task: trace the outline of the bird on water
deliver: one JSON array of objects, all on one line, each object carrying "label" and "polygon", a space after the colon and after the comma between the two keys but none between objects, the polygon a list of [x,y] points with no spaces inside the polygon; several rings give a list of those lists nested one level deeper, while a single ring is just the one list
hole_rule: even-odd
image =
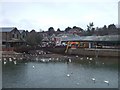
[{"label": "bird on water", "polygon": [[92,82],[93,80],[95,84],[95,80],[97,79],[93,78],[92,77]]},{"label": "bird on water", "polygon": [[109,86],[109,81],[105,80],[104,79],[104,83],[108,84]]},{"label": "bird on water", "polygon": [[36,66],[33,66],[33,70],[35,67]]},{"label": "bird on water", "polygon": [[67,74],[67,77],[70,77],[70,74]]}]

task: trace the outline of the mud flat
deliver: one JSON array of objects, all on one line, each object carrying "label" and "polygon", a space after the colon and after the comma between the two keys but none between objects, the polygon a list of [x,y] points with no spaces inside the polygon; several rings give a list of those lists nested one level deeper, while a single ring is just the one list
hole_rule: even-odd
[{"label": "mud flat", "polygon": [[25,60],[32,61],[30,60],[35,61],[40,61],[42,59],[49,59],[55,61],[64,60],[66,60],[71,57],[66,55],[61,54],[49,53],[43,52],[39,54],[38,53],[34,53],[30,54],[32,53],[28,54],[22,53],[17,53],[13,51],[3,51],[2,54],[2,60],[7,60],[8,62],[11,57],[12,60],[16,60],[19,61],[17,60],[22,61],[22,60],[27,61]]}]

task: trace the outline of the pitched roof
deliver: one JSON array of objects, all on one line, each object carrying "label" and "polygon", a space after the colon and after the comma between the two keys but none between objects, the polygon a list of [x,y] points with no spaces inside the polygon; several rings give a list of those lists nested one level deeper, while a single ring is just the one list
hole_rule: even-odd
[{"label": "pitched roof", "polygon": [[20,33],[22,33],[26,30],[19,30]]},{"label": "pitched roof", "polygon": [[10,32],[16,27],[0,27],[0,32]]}]

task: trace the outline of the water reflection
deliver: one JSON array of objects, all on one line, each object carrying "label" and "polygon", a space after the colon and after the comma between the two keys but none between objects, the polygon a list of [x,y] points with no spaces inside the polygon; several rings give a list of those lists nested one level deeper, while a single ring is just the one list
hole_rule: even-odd
[{"label": "water reflection", "polygon": [[[96,58],[90,57],[89,60],[87,57],[71,57],[71,62],[67,63],[67,61],[62,60],[58,60],[55,62],[52,61],[52,62],[45,63],[36,61],[36,62],[31,61],[27,62],[18,62],[16,65],[11,62],[9,62],[5,65],[3,65],[3,87],[10,88],[26,88],[24,87],[31,88],[117,88],[118,86],[118,59],[116,58]],[[105,81],[109,81],[109,85],[105,83]],[[93,59],[91,61],[90,58],[91,58]],[[84,59],[81,59],[82,58]],[[96,80],[93,80],[94,79]]]}]

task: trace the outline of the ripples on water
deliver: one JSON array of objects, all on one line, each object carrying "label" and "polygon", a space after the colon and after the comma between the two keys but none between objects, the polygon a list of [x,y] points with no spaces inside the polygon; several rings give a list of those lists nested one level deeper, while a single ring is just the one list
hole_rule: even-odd
[{"label": "ripples on water", "polygon": [[[71,58],[71,62],[67,63],[66,61],[59,61],[53,62],[55,61],[47,62],[40,62],[36,61],[36,62],[31,61],[27,62],[17,62],[17,64],[15,64],[12,62],[8,62],[4,65],[2,65],[3,67],[3,88],[118,88],[118,67],[117,58],[94,58],[91,60],[86,57],[85,56],[82,60],[82,57],[74,57],[76,58]],[[105,80],[110,82],[108,84],[104,82]]]}]

